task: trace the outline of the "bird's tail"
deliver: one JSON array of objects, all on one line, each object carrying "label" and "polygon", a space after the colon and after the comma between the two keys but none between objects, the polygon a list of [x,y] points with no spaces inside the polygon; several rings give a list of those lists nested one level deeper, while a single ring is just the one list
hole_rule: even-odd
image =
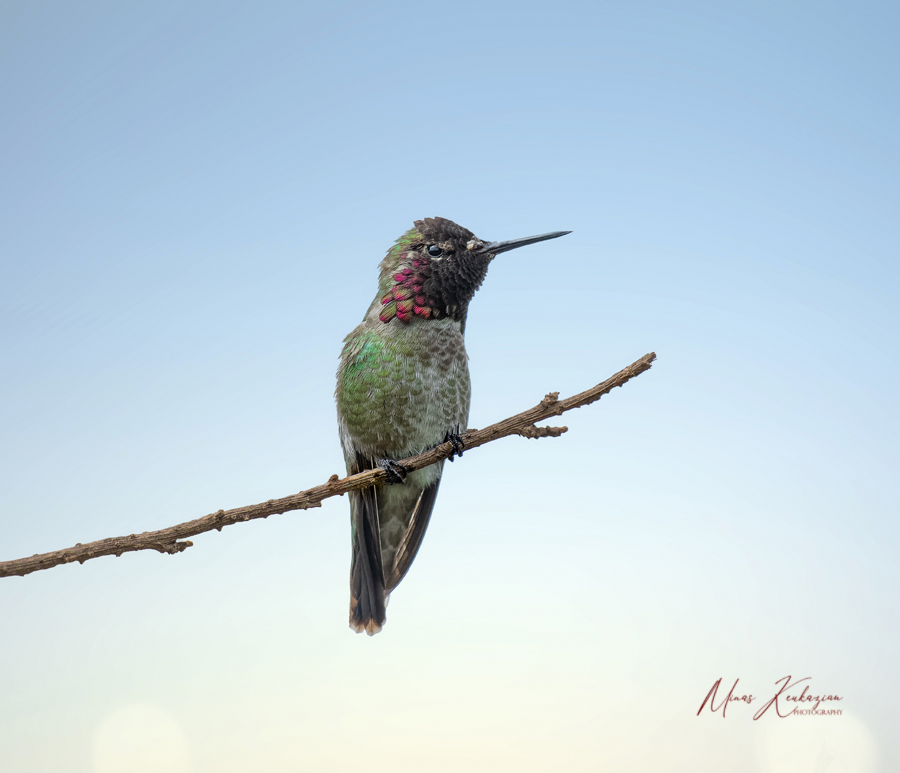
[{"label": "bird's tail", "polygon": [[358,634],[364,631],[370,636],[380,632],[385,622],[386,593],[381,551],[379,514],[375,487],[371,487],[349,492],[352,516],[353,545],[350,584],[351,591],[350,612],[350,625]]}]

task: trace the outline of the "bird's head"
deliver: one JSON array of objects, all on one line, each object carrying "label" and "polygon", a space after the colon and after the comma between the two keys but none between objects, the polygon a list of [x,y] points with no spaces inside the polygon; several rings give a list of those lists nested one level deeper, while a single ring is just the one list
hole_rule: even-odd
[{"label": "bird's head", "polygon": [[498,242],[479,239],[469,230],[445,218],[436,217],[415,221],[414,227],[400,237],[382,262],[379,290],[382,294],[380,320],[387,324],[395,318],[402,322],[411,322],[414,318],[433,319],[450,318],[464,322],[469,303],[484,279],[489,263],[498,254],[570,233],[562,231]]}]

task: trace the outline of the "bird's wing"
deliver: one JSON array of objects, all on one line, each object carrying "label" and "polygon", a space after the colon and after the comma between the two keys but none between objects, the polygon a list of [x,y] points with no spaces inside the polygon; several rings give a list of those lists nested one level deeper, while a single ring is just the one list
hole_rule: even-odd
[{"label": "bird's wing", "polygon": [[427,528],[436,499],[440,483],[440,477],[420,491],[410,518],[404,535],[395,555],[393,565],[389,571],[386,566],[385,590],[389,593],[397,586],[407,573],[417,553]]}]

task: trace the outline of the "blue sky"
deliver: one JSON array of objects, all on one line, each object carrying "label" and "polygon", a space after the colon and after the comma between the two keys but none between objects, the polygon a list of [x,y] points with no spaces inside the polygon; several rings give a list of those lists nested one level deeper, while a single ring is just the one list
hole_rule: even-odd
[{"label": "blue sky", "polygon": [[[472,305],[466,332],[473,386],[472,426],[480,427],[535,404],[547,391],[580,392],[653,349],[655,368],[594,406],[566,416],[570,432],[557,440],[495,442],[448,468],[433,521],[413,570],[391,599],[386,630],[371,641],[346,629],[349,534],[346,500],[205,536],[180,557],[136,554],[1,581],[0,768],[19,771],[111,771],[139,758],[144,770],[222,771],[371,770],[584,770],[887,771],[897,769],[897,470],[898,127],[897,8],[887,3],[595,3],[319,4],[6,2],[0,12],[0,311],[1,541],[4,559],[165,525],[307,488],[342,470],[332,397],[341,338],[357,324],[375,292],[377,263],[395,238],[421,217],[443,215],[492,240],[570,228],[572,235],[498,257]],[[788,672],[843,695],[845,716],[768,722],[694,715],[715,678],[738,679],[762,695]]]}]

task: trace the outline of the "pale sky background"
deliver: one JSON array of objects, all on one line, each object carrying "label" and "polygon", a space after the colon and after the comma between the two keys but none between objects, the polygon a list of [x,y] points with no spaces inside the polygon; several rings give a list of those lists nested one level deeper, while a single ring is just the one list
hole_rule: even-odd
[{"label": "pale sky background", "polygon": [[[900,133],[897,4],[812,2],[103,3],[5,2],[0,7],[0,560],[172,524],[217,510],[290,494],[343,472],[332,395],[341,338],[357,324],[375,292],[377,261],[414,219],[440,214],[494,240],[571,228],[571,236],[498,257],[471,308],[467,332],[473,387],[472,426],[480,427],[531,406],[552,389],[567,395],[593,385],[653,349],[658,365],[596,405],[564,416],[570,433],[556,440],[504,439],[449,465],[423,551],[392,599],[384,632],[371,640],[347,628],[349,524],[347,499],[202,536],[184,555],[131,554],[0,581],[0,770],[9,772],[567,771],[889,773],[900,769],[897,354]],[[754,710],[735,703],[725,716],[695,713],[717,677],[764,697],[788,673],[842,698],[843,717],[750,718]]]}]

